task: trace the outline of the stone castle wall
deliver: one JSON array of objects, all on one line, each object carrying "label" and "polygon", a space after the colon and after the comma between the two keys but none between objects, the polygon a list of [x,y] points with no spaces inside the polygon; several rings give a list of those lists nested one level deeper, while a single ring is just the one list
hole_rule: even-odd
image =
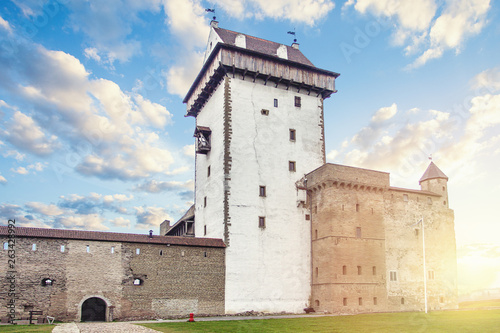
[{"label": "stone castle wall", "polygon": [[[224,314],[224,248],[134,243],[22,237],[17,237],[15,246],[16,256],[16,289],[18,293],[16,304],[16,317],[28,317],[28,310],[40,310],[58,320],[69,321],[80,321],[82,304],[87,298],[98,297],[106,302],[106,320],[116,319],[165,318],[170,316],[187,315],[192,312],[198,314]],[[6,279],[2,280],[2,291],[0,309],[0,317],[7,317],[7,310]],[[3,249],[0,253],[0,271],[7,272],[7,251]],[[43,286],[41,281],[46,278],[53,280],[53,286]],[[143,280],[142,285],[133,285],[136,278]],[[7,241],[7,237],[1,236],[2,244]],[[36,243],[36,251],[31,249]],[[63,245],[65,252],[60,252]]]}]

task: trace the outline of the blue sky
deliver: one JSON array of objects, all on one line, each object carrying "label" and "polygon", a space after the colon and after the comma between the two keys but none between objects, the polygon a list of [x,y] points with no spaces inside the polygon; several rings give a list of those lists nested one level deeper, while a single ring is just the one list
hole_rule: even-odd
[{"label": "blue sky", "polygon": [[[303,0],[220,0],[211,2],[192,0],[105,1],[63,0],[18,0],[2,2],[0,9],[0,215],[3,219],[16,218],[18,225],[141,233],[151,229],[157,234],[159,225],[164,219],[177,220],[192,203],[194,184],[193,118],[186,118],[183,97],[200,68],[212,14],[204,10],[215,6],[220,27],[291,45],[293,37],[286,32],[294,29],[302,51],[316,66],[342,74],[337,81],[338,92],[324,102],[327,161],[390,172],[393,186],[418,188],[418,180],[429,163],[428,156],[449,176],[450,207],[455,210],[456,235],[461,267],[489,277],[480,285],[500,287],[500,245],[498,241],[500,226],[496,210],[500,193],[500,51],[499,5],[488,0],[422,1],[363,0],[357,1]],[[463,281],[472,290],[480,282]]]}]

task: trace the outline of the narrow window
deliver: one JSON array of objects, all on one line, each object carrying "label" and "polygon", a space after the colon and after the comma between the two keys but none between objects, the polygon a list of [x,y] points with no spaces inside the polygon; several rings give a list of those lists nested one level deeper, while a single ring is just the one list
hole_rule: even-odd
[{"label": "narrow window", "polygon": [[207,177],[210,177],[211,173],[211,166],[208,166],[207,169]]},{"label": "narrow window", "polygon": [[427,203],[430,205],[432,205],[432,198],[430,197],[427,198]]},{"label": "narrow window", "polygon": [[433,280],[434,278],[434,272],[433,270],[429,270],[428,273],[428,278],[429,280]]},{"label": "narrow window", "polygon": [[289,129],[289,137],[290,141],[295,142],[296,140],[296,130],[294,129]]},{"label": "narrow window", "polygon": [[316,228],[315,233],[315,239],[318,239],[318,231]]},{"label": "narrow window", "polygon": [[345,265],[342,267],[342,271],[343,275],[347,275],[347,267]]},{"label": "narrow window", "polygon": [[184,257],[185,255],[185,251],[181,251],[181,256]]},{"label": "narrow window", "polygon": [[403,194],[403,200],[406,202],[408,202],[408,195],[407,194]]},{"label": "narrow window", "polygon": [[259,228],[265,228],[266,226],[265,221],[265,217],[261,216],[259,218]]},{"label": "narrow window", "polygon": [[301,97],[299,96],[295,96],[295,106],[297,107],[301,107]]},{"label": "narrow window", "polygon": [[359,212],[360,206],[359,204],[356,204],[356,212]]},{"label": "narrow window", "polygon": [[376,305],[377,305],[377,297],[373,297],[373,304]]},{"label": "narrow window", "polygon": [[133,284],[136,286],[142,285],[143,284],[143,280],[139,278],[135,278],[133,281]]},{"label": "narrow window", "polygon": [[163,255],[163,251],[161,249],[159,252],[160,257],[161,256]]},{"label": "narrow window", "polygon": [[204,225],[204,236],[208,235],[207,234],[207,227],[208,226]]},{"label": "narrow window", "polygon": [[205,195],[204,200],[204,207],[208,206],[207,205],[207,198]]},{"label": "narrow window", "polygon": [[444,187],[443,185],[442,190],[445,191],[445,186]]},{"label": "narrow window", "polygon": [[415,229],[415,236],[417,236],[418,238],[419,233],[419,229]]},{"label": "narrow window", "polygon": [[439,302],[442,303],[444,303],[444,297],[442,296],[439,297]]},{"label": "narrow window", "polygon": [[376,275],[376,266],[373,266],[372,269],[372,274],[375,275]]},{"label": "narrow window", "polygon": [[274,107],[278,107],[278,99],[274,99]]},{"label": "narrow window", "polygon": [[317,214],[318,208],[317,210],[317,206],[315,206],[314,209],[314,213]]},{"label": "narrow window", "polygon": [[319,300],[315,300],[315,306],[318,307],[320,306],[320,301]]},{"label": "narrow window", "polygon": [[446,201],[443,201],[443,205],[446,205]]},{"label": "narrow window", "polygon": [[390,271],[390,281],[397,281],[397,272],[395,271]]},{"label": "narrow window", "polygon": [[356,227],[356,238],[361,238],[361,227]]},{"label": "narrow window", "polygon": [[111,252],[112,254],[115,253],[115,248],[113,245],[111,248]]},{"label": "narrow window", "polygon": [[343,298],[343,306],[347,306],[347,298]]},{"label": "narrow window", "polygon": [[60,248],[60,252],[65,252],[65,245],[61,245]]},{"label": "narrow window", "polygon": [[88,245],[86,245],[86,252],[89,253],[90,253],[90,246]]},{"label": "narrow window", "polygon": [[361,266],[357,266],[357,269],[358,275],[362,275],[362,267]]},{"label": "narrow window", "polygon": [[404,305],[405,303],[405,299],[403,298],[401,298],[401,304]]},{"label": "narrow window", "polygon": [[4,242],[3,247],[4,250],[8,250],[8,246],[9,246],[8,242]]},{"label": "narrow window", "polygon": [[289,171],[295,172],[296,170],[296,162],[294,161],[289,161]]},{"label": "narrow window", "polygon": [[42,281],[42,286],[52,286],[53,284],[53,280],[49,278],[44,278]]},{"label": "narrow window", "polygon": [[310,215],[309,214],[305,214],[305,220],[309,220],[308,221],[310,220]]},{"label": "narrow window", "polygon": [[316,277],[320,276],[319,275],[319,270],[317,266],[315,269]]},{"label": "narrow window", "polygon": [[266,197],[266,186],[259,186],[259,196],[262,197]]},{"label": "narrow window", "polygon": [[138,248],[136,248],[136,255],[139,255],[140,253],[140,249]]},{"label": "narrow window", "polygon": [[204,253],[204,257],[207,257],[208,255],[206,251]]},{"label": "narrow window", "polygon": [[268,116],[269,114],[269,110],[266,109],[262,109],[261,112],[262,115]]},{"label": "narrow window", "polygon": [[358,297],[358,304],[361,306],[363,304],[361,296],[359,299]]},{"label": "narrow window", "polygon": [[371,209],[371,213],[373,216],[374,212],[374,209],[372,207]]},{"label": "narrow window", "polygon": [[342,211],[344,211],[344,205],[343,203],[341,207]]},{"label": "narrow window", "polygon": [[32,251],[36,251],[36,247],[37,248],[36,244],[32,244]]}]

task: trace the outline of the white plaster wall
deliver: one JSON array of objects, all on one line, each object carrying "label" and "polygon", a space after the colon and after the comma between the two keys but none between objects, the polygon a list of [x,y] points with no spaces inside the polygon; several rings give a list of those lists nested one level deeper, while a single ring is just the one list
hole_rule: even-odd
[{"label": "white plaster wall", "polygon": [[[224,227],[223,224],[223,186],[224,172],[223,168],[224,148],[223,143],[224,135],[223,131],[224,121],[223,109],[224,93],[224,82],[222,81],[205,106],[197,116],[197,126],[205,126],[210,128],[212,132],[211,137],[211,151],[206,155],[200,154],[196,154],[195,194],[195,233],[196,237],[204,237],[204,225],[207,225],[207,232],[206,237],[219,238],[223,238]],[[211,175],[207,178],[207,167],[211,165]],[[204,207],[204,197],[207,196],[207,207]]]},{"label": "white plaster wall", "polygon": [[[231,145],[232,158],[230,208],[231,223],[230,230],[230,245],[226,250],[226,312],[230,313],[250,310],[276,312],[280,311],[301,312],[307,306],[310,293],[310,221],[305,220],[306,209],[297,206],[297,199],[304,197],[296,191],[295,182],[311,171],[323,164],[321,126],[321,99],[290,89],[289,91],[249,80],[236,79],[231,79],[233,135]],[[258,228],[258,216],[266,216],[266,229]],[[288,161],[296,161],[297,171],[291,173],[288,169]],[[289,141],[289,129],[296,129],[296,142]],[[266,186],[267,197],[259,197],[259,185]],[[302,104],[300,108],[294,106],[295,95],[302,97]],[[262,108],[270,110],[268,117],[261,114]],[[274,98],[278,99],[279,107],[273,107]]]},{"label": "white plaster wall", "polygon": [[222,42],[222,39],[218,36],[213,27],[211,27],[210,30],[209,36],[203,62],[205,63],[207,59],[218,42]]}]

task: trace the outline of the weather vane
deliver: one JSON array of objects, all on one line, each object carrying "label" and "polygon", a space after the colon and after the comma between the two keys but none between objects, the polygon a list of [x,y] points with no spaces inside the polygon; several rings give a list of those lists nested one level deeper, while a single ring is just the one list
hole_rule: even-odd
[{"label": "weather vane", "polygon": [[[287,34],[293,35],[295,38],[296,36],[295,28],[294,27],[294,31],[288,31]],[[294,43],[298,42],[297,41],[296,37],[295,39],[294,37]]]},{"label": "weather vane", "polygon": [[214,8],[206,8],[205,10],[206,12],[210,12],[214,14],[213,18],[214,22],[216,20],[215,11],[215,5]]}]

